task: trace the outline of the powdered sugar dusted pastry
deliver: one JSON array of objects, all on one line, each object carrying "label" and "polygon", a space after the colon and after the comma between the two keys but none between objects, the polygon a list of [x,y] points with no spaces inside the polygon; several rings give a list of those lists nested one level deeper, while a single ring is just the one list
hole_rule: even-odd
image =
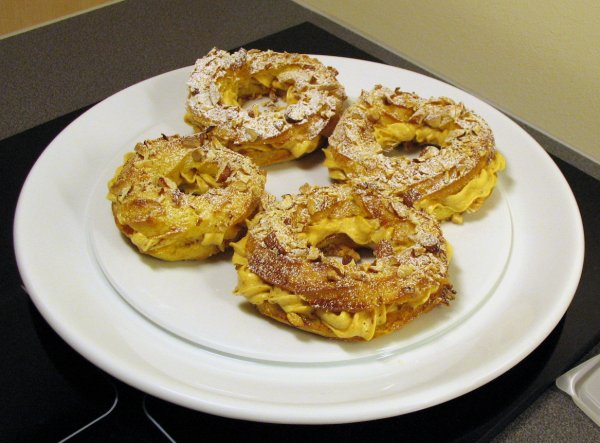
[{"label": "powdered sugar dusted pastry", "polygon": [[338,121],[345,98],[344,88],[337,80],[337,71],[304,54],[286,53],[242,49],[233,53],[215,49],[197,61],[188,82],[189,93],[185,120],[198,131],[206,131],[220,140],[226,146],[251,158],[260,166],[298,158],[317,149],[331,132]]},{"label": "powdered sugar dusted pastry", "polygon": [[[496,183],[496,173],[504,168],[504,157],[496,150],[492,131],[483,119],[463,105],[445,97],[425,99],[413,94],[376,85],[372,91],[363,91],[357,102],[347,109],[329,140],[329,146],[325,151],[326,159],[325,164],[329,169],[331,178],[342,181],[372,181],[387,186],[391,192],[401,196],[405,202],[426,210],[441,220],[451,219],[456,222],[462,221],[462,212],[477,210],[491,193]],[[389,157],[383,154],[397,146],[410,148],[419,145],[421,150],[420,155],[412,159],[405,156]]]}]

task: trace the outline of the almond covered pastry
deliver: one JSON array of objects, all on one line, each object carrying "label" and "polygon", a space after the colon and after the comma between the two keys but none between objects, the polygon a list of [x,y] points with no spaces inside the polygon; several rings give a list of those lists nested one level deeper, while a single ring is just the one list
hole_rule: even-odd
[{"label": "almond covered pastry", "polygon": [[[460,223],[464,212],[476,212],[491,193],[496,184],[497,172],[505,167],[504,157],[496,150],[492,131],[484,120],[461,104],[444,97],[427,99],[402,91],[398,88],[394,90],[379,85],[370,91],[363,91],[359,99],[345,111],[329,141],[329,147],[324,150],[326,157],[325,164],[329,169],[330,177],[337,181],[377,182],[388,187],[407,203],[426,210],[440,220],[450,220]],[[417,157],[384,155],[396,147],[411,149],[417,145],[421,150]]]},{"label": "almond covered pastry", "polygon": [[[282,200],[263,199],[264,209],[250,222],[247,235],[233,246],[234,252],[233,261],[239,274],[236,293],[242,295],[263,314],[285,324],[326,337],[349,340],[369,340],[393,331],[439,304],[447,304],[453,297],[453,289],[448,279],[449,249],[437,221],[426,213],[407,206],[398,198],[383,199],[376,191],[364,186],[352,187],[344,184],[327,187],[304,186],[298,196],[285,195]],[[361,249],[372,250],[374,260],[362,259]]]},{"label": "almond covered pastry", "polygon": [[221,146],[216,140],[208,140],[203,133],[190,136],[166,136],[136,144],[135,151],[126,155],[124,165],[118,168],[108,185],[114,219],[118,228],[141,252],[167,261],[204,259],[223,250],[232,241],[237,240],[248,218],[255,213],[266,182],[265,174],[247,158]]},{"label": "almond covered pastry", "polygon": [[298,158],[317,149],[331,133],[339,118],[346,97],[343,86],[336,79],[338,71],[305,54],[285,53],[242,49],[231,54],[215,48],[197,62],[189,79],[186,120],[197,131],[207,131],[211,136],[216,137],[226,146],[251,158],[259,165],[266,165]]}]

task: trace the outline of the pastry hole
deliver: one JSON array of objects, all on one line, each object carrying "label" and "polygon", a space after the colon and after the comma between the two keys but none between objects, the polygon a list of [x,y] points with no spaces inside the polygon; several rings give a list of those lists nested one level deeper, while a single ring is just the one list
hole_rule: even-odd
[{"label": "pastry hole", "polygon": [[296,103],[298,99],[293,87],[279,82],[274,77],[269,79],[268,76],[259,79],[252,77],[246,81],[238,83],[235,92],[235,103],[245,110],[254,118],[264,112],[275,112],[283,110],[290,104]]},{"label": "pastry hole", "polygon": [[[177,188],[182,192],[186,194],[201,195],[207,192],[211,189],[224,187],[224,180],[219,181],[219,171],[215,165],[204,163],[183,164],[176,180],[178,183]],[[223,174],[224,170],[220,172]]]},{"label": "pastry hole", "polygon": [[392,148],[382,151],[383,155],[389,158],[402,157],[412,160],[423,160],[425,156],[428,158],[435,154],[440,150],[438,145],[420,144],[413,142],[402,142]]},{"label": "pastry hole", "polygon": [[334,258],[344,265],[349,263],[353,260],[358,265],[369,265],[374,262],[376,258],[371,247],[358,245],[354,242],[345,234],[340,233],[329,236],[319,243],[317,246],[326,257]]},{"label": "pastry hole", "polygon": [[371,265],[376,259],[376,258],[372,249],[373,248],[365,247],[361,247],[363,246],[356,248],[355,251],[360,257],[360,258],[357,262],[357,264],[362,265]]},{"label": "pastry hole", "polygon": [[383,151],[383,155],[389,158],[402,157],[412,160],[417,158],[420,154],[422,147],[417,144],[409,142],[402,142],[392,148]]},{"label": "pastry hole", "polygon": [[249,112],[253,118],[266,111],[277,111],[287,108],[287,103],[282,98],[278,96],[273,97],[265,96],[254,98],[248,100],[243,103],[242,108]]}]

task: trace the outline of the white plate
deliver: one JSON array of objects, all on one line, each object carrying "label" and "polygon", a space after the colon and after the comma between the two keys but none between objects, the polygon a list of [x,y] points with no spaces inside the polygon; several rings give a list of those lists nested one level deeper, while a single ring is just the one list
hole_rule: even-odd
[{"label": "white plate", "polygon": [[[460,396],[497,377],[523,359],[551,332],[566,310],[577,287],[583,262],[583,232],[578,207],[566,182],[547,154],[528,134],[495,109],[464,92],[439,81],[390,66],[349,59],[322,56],[323,62],[336,67],[351,99],[377,83],[416,92],[423,96],[448,96],[479,112],[493,128],[498,148],[507,158],[508,167],[500,176],[499,185],[480,213],[467,216],[464,226],[444,224],[444,231],[455,248],[451,274],[458,293],[456,301],[420,318],[401,331],[369,343],[343,344],[277,325],[257,315],[242,299],[231,294],[237,280],[227,254],[202,263],[169,264],[138,255],[121,236],[112,222],[105,186],[126,151],[130,151],[136,142],[164,134],[191,132],[182,121],[189,67],[161,75],[119,92],[86,112],[63,131],[44,152],[29,175],[20,197],[15,220],[15,247],[22,278],[36,306],[61,336],[84,356],[109,373],[150,394],[187,407],[234,418],[285,423],[335,423],[368,420],[412,412]],[[277,194],[296,191],[303,182],[329,183],[318,152],[305,160],[269,168],[267,189]]]}]

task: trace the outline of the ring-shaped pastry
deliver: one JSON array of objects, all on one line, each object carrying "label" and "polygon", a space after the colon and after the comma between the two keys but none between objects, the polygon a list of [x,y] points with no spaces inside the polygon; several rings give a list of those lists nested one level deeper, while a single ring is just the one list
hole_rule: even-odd
[{"label": "ring-shaped pastry", "polygon": [[266,176],[250,159],[221,146],[214,140],[207,140],[203,133],[190,136],[166,136],[136,144],[135,151],[126,155],[124,164],[118,169],[108,185],[109,189],[108,198],[112,203],[113,216],[118,228],[141,252],[167,261],[203,259],[223,250],[232,241],[237,240],[246,220],[254,214],[264,190]]},{"label": "ring-shaped pastry", "polygon": [[[506,165],[503,156],[496,150],[492,131],[483,119],[463,105],[445,97],[426,99],[397,89],[393,90],[379,85],[370,91],[363,91],[359,99],[345,111],[329,141],[329,147],[324,150],[326,158],[325,163],[332,179],[342,181],[374,181],[386,186],[392,192],[402,196],[406,203],[425,210],[440,220],[450,219],[458,223],[462,222],[462,213],[477,211],[496,186],[497,174]],[[416,147],[420,149],[418,156],[411,158],[407,155],[391,156],[384,155],[398,145],[410,151]]]},{"label": "ring-shaped pastry", "polygon": [[[232,244],[234,251],[233,261],[238,272],[237,294],[241,294],[263,314],[285,324],[327,337],[351,340],[369,340],[396,330],[419,315],[453,298],[453,290],[448,278],[449,251],[438,222],[428,214],[405,205],[398,198],[384,199],[367,187],[357,187],[341,184],[328,187],[304,185],[297,196],[286,195],[279,202],[272,199],[263,202],[264,208],[249,223],[247,235],[240,241]],[[375,260],[361,259],[361,248],[371,249]]]},{"label": "ring-shaped pastry", "polygon": [[338,73],[334,68],[323,65],[320,61],[303,54],[241,49],[231,54],[216,48],[197,61],[188,82],[189,92],[185,120],[197,131],[208,131],[210,135],[218,137],[224,145],[251,158],[259,165],[266,165],[298,158],[315,150],[323,143],[323,137],[330,135],[341,114],[342,105],[346,98],[343,86],[335,79]]}]

